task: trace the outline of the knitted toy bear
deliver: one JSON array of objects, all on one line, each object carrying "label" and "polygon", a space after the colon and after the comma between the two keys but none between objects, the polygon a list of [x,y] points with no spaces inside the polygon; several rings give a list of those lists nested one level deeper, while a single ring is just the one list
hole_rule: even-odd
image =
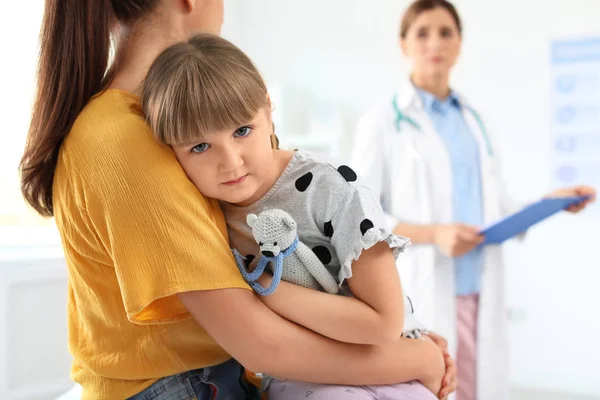
[{"label": "knitted toy bear", "polygon": [[[244,257],[234,250],[237,265],[245,279],[258,294],[265,296],[273,293],[281,279],[297,285],[318,290],[323,289],[327,292],[333,294],[338,293],[339,287],[334,278],[308,246],[299,241],[297,233],[297,225],[293,218],[285,211],[278,209],[265,210],[257,215],[249,214],[245,220],[252,229],[253,236],[260,247],[260,251],[262,255],[254,272],[248,273],[245,266]],[[273,279],[269,288],[263,288],[256,280],[261,276],[269,262],[272,262]]]},{"label": "knitted toy bear", "polygon": [[427,332],[423,325],[420,324],[414,314],[414,310],[412,301],[409,296],[404,295],[404,324],[403,337],[417,339],[421,338],[423,333]]}]

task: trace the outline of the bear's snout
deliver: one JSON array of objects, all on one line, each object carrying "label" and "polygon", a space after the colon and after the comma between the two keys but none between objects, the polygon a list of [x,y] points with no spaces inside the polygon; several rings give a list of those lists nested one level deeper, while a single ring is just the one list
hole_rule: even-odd
[{"label": "bear's snout", "polygon": [[272,257],[270,258],[274,257],[274,253],[272,251],[264,250],[260,252],[262,253],[262,254],[267,257]]}]

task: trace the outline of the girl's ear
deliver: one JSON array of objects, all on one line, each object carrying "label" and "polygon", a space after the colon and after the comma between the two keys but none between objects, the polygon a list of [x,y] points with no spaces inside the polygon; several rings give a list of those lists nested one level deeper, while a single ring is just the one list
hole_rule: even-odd
[{"label": "girl's ear", "polygon": [[274,133],[273,132],[270,136],[271,146],[274,149],[279,149],[279,140],[276,134]]},{"label": "girl's ear", "polygon": [[270,140],[272,149],[279,149],[280,142],[275,132],[276,128],[274,123],[272,120],[272,109],[273,107],[270,98],[270,97],[267,93],[267,97],[268,107],[266,111],[268,120],[271,121],[272,127],[272,132],[270,136]]}]

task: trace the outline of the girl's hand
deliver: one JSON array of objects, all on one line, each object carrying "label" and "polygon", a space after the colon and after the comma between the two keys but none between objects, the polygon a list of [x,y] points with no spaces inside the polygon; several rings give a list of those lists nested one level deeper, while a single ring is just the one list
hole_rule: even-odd
[{"label": "girl's hand", "polygon": [[569,197],[574,196],[588,196],[590,197],[586,200],[571,206],[566,210],[572,213],[576,213],[582,210],[589,204],[596,200],[596,191],[593,187],[581,185],[567,188],[563,188],[550,193],[544,197],[549,198]]}]

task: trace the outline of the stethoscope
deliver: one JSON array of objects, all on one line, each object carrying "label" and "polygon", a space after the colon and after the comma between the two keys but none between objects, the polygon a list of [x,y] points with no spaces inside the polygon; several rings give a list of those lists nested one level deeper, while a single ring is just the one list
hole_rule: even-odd
[{"label": "stethoscope", "polygon": [[[417,131],[422,132],[422,128],[415,120],[403,113],[398,104],[397,100],[397,96],[395,95],[392,100],[392,107],[395,113],[396,117],[395,122],[395,126],[396,132],[401,133],[401,125],[403,122],[408,124],[417,130]],[[485,142],[487,150],[489,156],[493,156],[493,152],[490,140],[486,129],[480,116],[471,107],[465,106],[466,109],[472,114],[476,121],[478,125]]]}]

